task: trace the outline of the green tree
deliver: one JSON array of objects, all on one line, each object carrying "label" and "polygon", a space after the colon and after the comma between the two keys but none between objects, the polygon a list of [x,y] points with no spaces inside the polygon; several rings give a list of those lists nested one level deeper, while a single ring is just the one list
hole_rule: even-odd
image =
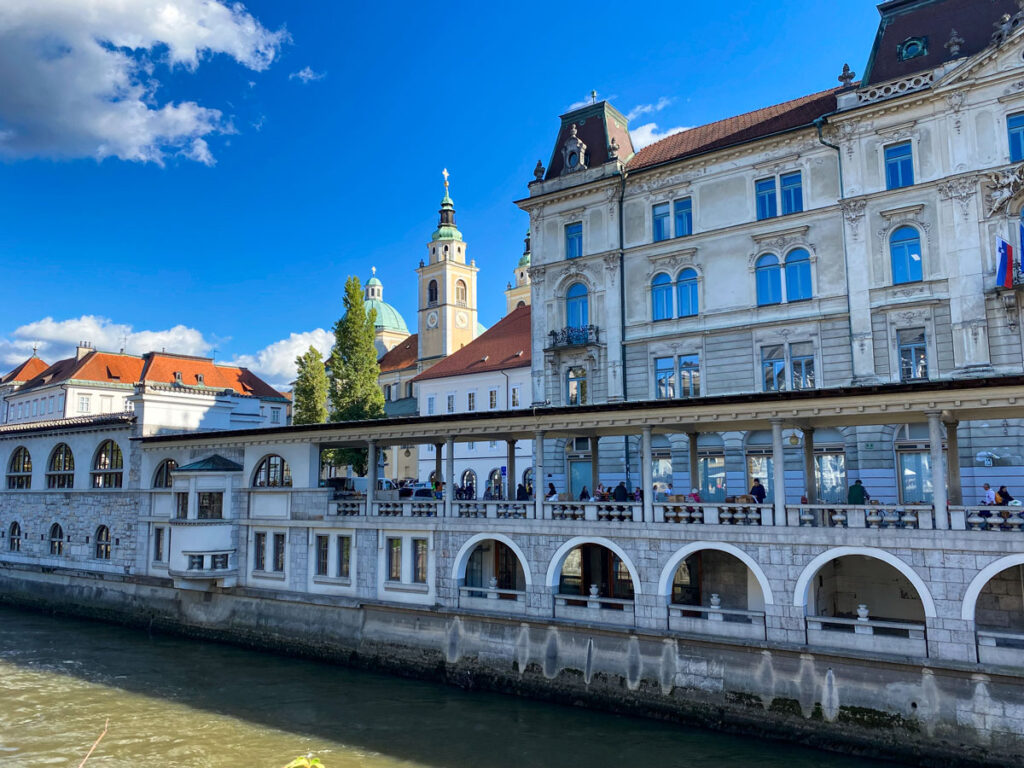
[{"label": "green tree", "polygon": [[323,423],[328,419],[327,401],[328,395],[328,379],[324,364],[319,351],[311,345],[308,351],[296,359],[298,374],[293,391],[293,416],[292,423],[296,425]]},{"label": "green tree", "polygon": [[[344,422],[380,418],[384,416],[384,398],[378,382],[380,372],[374,340],[376,310],[366,311],[362,288],[358,278],[351,276],[346,280],[344,302],[345,313],[334,326],[335,341],[329,363],[330,395],[330,420],[336,422]],[[366,449],[342,449],[334,452],[334,462],[340,465],[351,464],[357,473],[363,476],[366,472]]]}]

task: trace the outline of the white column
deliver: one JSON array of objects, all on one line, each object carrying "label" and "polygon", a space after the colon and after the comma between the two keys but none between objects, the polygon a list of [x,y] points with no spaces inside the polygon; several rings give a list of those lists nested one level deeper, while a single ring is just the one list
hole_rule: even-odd
[{"label": "white column", "polygon": [[818,504],[814,452],[814,428],[808,427],[802,430],[803,438],[803,450],[805,481],[806,490],[805,493],[809,504]]},{"label": "white column", "polygon": [[533,443],[534,463],[534,515],[536,519],[543,519],[543,503],[546,486],[545,483],[544,460],[544,431],[536,431],[534,437]]},{"label": "white column", "polygon": [[516,473],[516,458],[515,454],[517,441],[513,439],[507,441],[507,461],[506,466],[507,478],[506,487],[507,485],[506,500],[514,500],[516,497],[516,488],[517,484]]},{"label": "white column", "polygon": [[366,515],[373,515],[373,504],[376,490],[377,472],[377,448],[376,441],[370,440],[367,445],[367,480],[366,503]]},{"label": "white column", "polygon": [[699,457],[698,442],[699,434],[696,432],[687,433],[689,443],[688,448],[689,478],[690,487],[682,490],[683,494],[694,488],[700,489]]},{"label": "white column", "polygon": [[771,419],[772,437],[774,511],[775,525],[782,526],[787,525],[785,504],[786,494],[784,472],[784,451],[781,419]]},{"label": "white column", "polygon": [[941,411],[929,411],[925,413],[928,417],[931,469],[931,474],[933,490],[933,501],[935,513],[935,527],[939,529],[947,529],[949,525],[947,509],[947,496],[946,475],[943,463]]},{"label": "white column", "polygon": [[642,429],[642,445],[641,458],[642,464],[641,471],[643,498],[643,521],[652,522],[654,518],[653,513],[654,492],[653,487],[652,456],[652,428],[645,425]]},{"label": "white column", "polygon": [[453,503],[454,495],[453,491],[455,470],[454,465],[454,448],[455,444],[454,437],[448,437],[446,444],[447,453],[446,456],[446,466],[444,496],[444,517],[453,517]]},{"label": "white column", "polygon": [[951,505],[961,505],[963,500],[961,474],[959,460],[958,437],[958,421],[954,420],[946,423],[946,432],[948,475],[948,499]]}]

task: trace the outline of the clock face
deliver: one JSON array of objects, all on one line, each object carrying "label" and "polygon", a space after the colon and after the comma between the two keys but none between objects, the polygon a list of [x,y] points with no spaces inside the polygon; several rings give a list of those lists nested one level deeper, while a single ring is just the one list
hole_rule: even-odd
[{"label": "clock face", "polygon": [[428,313],[427,319],[427,323],[428,327],[433,328],[437,326],[438,322],[438,315],[436,311],[432,311]]},{"label": "clock face", "polygon": [[468,317],[467,313],[463,311],[459,311],[455,317],[455,321],[456,325],[460,328],[465,328],[468,323]]}]

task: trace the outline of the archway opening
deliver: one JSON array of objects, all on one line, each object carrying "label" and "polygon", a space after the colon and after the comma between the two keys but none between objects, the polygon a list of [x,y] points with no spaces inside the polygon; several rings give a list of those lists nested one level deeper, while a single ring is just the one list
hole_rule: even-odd
[{"label": "archway opening", "polygon": [[980,660],[1004,664],[1003,657],[1009,654],[1000,653],[1000,649],[1013,649],[1012,663],[1019,667],[1022,663],[1019,657],[1020,651],[1024,649],[1024,565],[1015,565],[996,574],[987,582],[978,595],[975,605],[975,621],[978,637]]},{"label": "archway opening", "polygon": [[[807,616],[812,617],[828,617],[867,624],[872,623],[925,624],[925,613],[921,596],[906,575],[892,565],[874,557],[863,555],[845,555],[828,561],[819,568],[808,584],[807,599]],[[826,623],[822,624],[822,630],[838,632],[858,632],[856,623]],[[908,629],[899,627],[876,626],[872,634],[908,637]]]},{"label": "archway opening", "polygon": [[[713,607],[724,609],[724,613],[715,613],[713,619],[733,623],[751,623],[751,612],[763,613],[765,602],[764,593],[756,577],[747,565],[734,555],[713,549],[695,551],[678,564],[673,577],[669,599],[672,606]],[[679,616],[698,618],[710,617],[708,610],[693,611],[679,610]]]},{"label": "archway opening", "polygon": [[[559,575],[558,592],[560,596],[581,596],[580,600],[566,599],[566,605],[587,607],[586,597],[609,598],[631,602],[634,597],[634,585],[627,565],[613,550],[598,544],[581,544],[568,552],[562,563]],[[623,611],[625,606],[621,603],[602,603],[600,608]]]},{"label": "archway opening", "polygon": [[467,560],[464,586],[468,588],[479,588],[467,592],[468,597],[485,598],[495,594],[497,599],[510,600],[517,600],[520,596],[514,593],[524,593],[526,589],[526,581],[524,569],[515,552],[504,542],[494,539],[488,539],[478,543]]}]

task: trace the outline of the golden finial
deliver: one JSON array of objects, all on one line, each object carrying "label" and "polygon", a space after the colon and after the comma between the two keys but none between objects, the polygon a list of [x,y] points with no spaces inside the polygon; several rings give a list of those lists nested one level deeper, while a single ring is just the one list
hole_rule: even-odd
[{"label": "golden finial", "polygon": [[442,172],[444,179],[444,184],[446,192],[448,192],[449,184],[448,180],[450,175],[446,168]]}]

